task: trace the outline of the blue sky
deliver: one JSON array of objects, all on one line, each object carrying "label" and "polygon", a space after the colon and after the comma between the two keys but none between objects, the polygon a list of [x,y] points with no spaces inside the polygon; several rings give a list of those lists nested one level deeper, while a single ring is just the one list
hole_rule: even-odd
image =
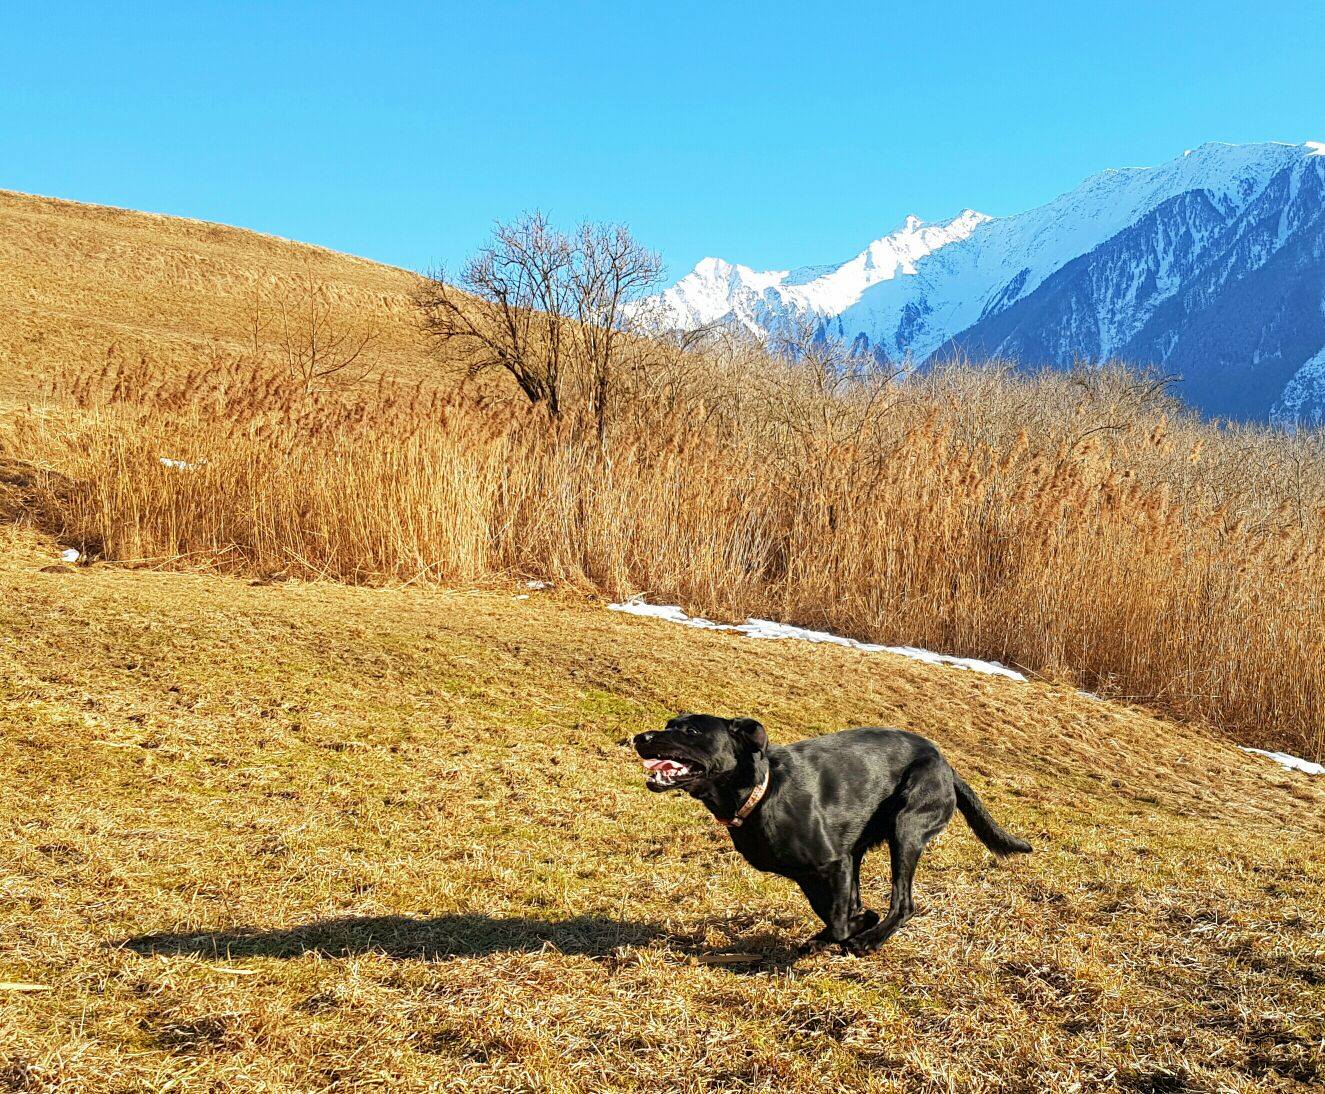
[{"label": "blue sky", "polygon": [[843,259],[911,213],[935,220],[970,206],[997,216],[1039,204],[1103,167],[1159,163],[1204,140],[1325,140],[1325,4],[1303,2],[792,4],[300,4],[174,3],[9,4],[0,16],[0,187],[189,216],[250,227],[414,268],[455,262],[482,240],[492,221],[539,207],[566,225],[582,218],[622,221],[663,254],[674,277],[709,253],[767,268]]}]

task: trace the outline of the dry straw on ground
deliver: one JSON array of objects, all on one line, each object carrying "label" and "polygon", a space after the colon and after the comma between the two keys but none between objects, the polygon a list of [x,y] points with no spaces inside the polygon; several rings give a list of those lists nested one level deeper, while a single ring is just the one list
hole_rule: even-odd
[{"label": "dry straw on ground", "polygon": [[[825,1092],[1312,1091],[1325,1077],[1321,938],[1325,786],[1191,728],[1042,682],[1021,683],[854,650],[762,641],[624,618],[575,593],[372,589],[89,566],[43,573],[55,551],[0,527],[0,765],[7,793],[0,800],[0,980],[50,989],[0,994],[0,1088],[33,1091],[821,1091]],[[825,954],[791,964],[793,944],[819,927],[793,884],[750,870],[693,800],[647,793],[626,738],[682,707],[759,714],[779,742],[852,724],[892,724],[934,736],[1003,822],[1037,847],[1018,862],[998,865],[958,820],[925,858],[916,885],[923,914],[868,961]],[[866,900],[885,901],[888,871],[885,852],[866,860]]]}]

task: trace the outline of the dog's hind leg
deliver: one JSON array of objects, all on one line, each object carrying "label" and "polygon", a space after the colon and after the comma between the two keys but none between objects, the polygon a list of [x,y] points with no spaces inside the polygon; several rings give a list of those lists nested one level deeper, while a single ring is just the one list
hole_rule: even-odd
[{"label": "dog's hind leg", "polygon": [[864,847],[857,847],[852,854],[852,884],[851,913],[853,917],[861,914],[864,909],[860,889],[860,869],[864,854]]},{"label": "dog's hind leg", "polygon": [[863,843],[853,851],[852,862],[851,935],[876,926],[880,918],[878,913],[864,908],[861,895],[860,872],[862,861],[868,848]]},{"label": "dog's hind leg", "polygon": [[892,888],[888,913],[880,923],[848,938],[844,944],[847,949],[860,955],[869,952],[886,942],[914,913],[912,890],[914,875],[919,859],[927,844],[947,826],[956,807],[951,771],[942,759],[935,757],[920,761],[909,771],[899,792],[903,800],[895,815],[892,831],[888,837],[891,861]]}]

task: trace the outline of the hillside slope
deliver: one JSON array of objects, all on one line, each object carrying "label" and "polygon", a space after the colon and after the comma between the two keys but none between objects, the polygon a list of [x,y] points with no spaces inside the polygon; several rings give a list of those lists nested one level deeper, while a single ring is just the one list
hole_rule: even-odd
[{"label": "hillside slope", "polygon": [[0,318],[0,397],[32,396],[52,369],[63,364],[99,365],[111,351],[133,361],[140,353],[160,362],[195,364],[214,351],[234,352],[247,346],[255,287],[267,301],[277,300],[306,270],[329,290],[339,314],[353,327],[380,331],[373,353],[380,366],[398,375],[414,376],[430,366],[408,297],[412,276],[409,272],[299,243],[216,224],[0,191],[0,289],[7,306]]},{"label": "hillside slope", "polygon": [[[95,566],[45,572],[54,549],[28,532],[0,527],[0,861],[0,1084],[16,1089],[438,1090],[1308,1090],[1324,1077],[1320,924],[1325,913],[1325,784],[1243,753],[1209,735],[1074,692],[834,647],[759,641],[624,617],[570,592],[452,591],[276,584]],[[860,723],[901,725],[934,736],[1002,821],[1036,845],[1033,857],[999,867],[958,820],[921,865],[916,896],[927,913],[870,960],[821,955],[791,964],[791,944],[818,927],[794,887],[746,868],[694,801],[646,793],[626,738],[680,708],[760,715],[777,741]],[[867,902],[886,897],[886,854],[866,861]]]}]

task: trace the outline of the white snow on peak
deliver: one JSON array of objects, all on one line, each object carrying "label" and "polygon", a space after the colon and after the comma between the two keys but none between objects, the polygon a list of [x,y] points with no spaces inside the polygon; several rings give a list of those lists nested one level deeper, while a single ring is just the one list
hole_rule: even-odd
[{"label": "white snow on peak", "polygon": [[943,655],[915,647],[893,647],[867,643],[821,631],[810,630],[768,620],[749,618],[742,624],[719,624],[703,618],[689,616],[680,607],[671,605],[652,605],[636,600],[623,603],[608,604],[608,609],[642,617],[654,618],[702,629],[736,632],[750,638],[770,640],[796,640],[844,646],[869,653],[886,652],[931,664],[955,667],[1024,682],[1025,676],[997,662]]},{"label": "white snow on peak", "polygon": [[1303,144],[1308,151],[1308,156],[1325,156],[1325,142],[1307,141]]},{"label": "white snow on peak", "polygon": [[[990,306],[1003,307],[1028,294],[1071,260],[1088,253],[1171,198],[1190,191],[1204,190],[1222,208],[1246,207],[1285,164],[1302,157],[1301,149],[1286,145],[1205,145],[1158,167],[1105,170],[1085,180],[1079,187],[1042,206],[1018,215],[990,220],[967,240],[945,250],[920,265],[925,291],[902,294],[893,286],[882,286],[867,296],[844,328],[867,335],[895,358],[908,354],[921,360],[980,319]],[[906,327],[904,339],[896,336],[909,305],[912,314],[923,309],[923,319]]]},{"label": "white snow on peak", "polygon": [[[1291,427],[1301,425],[1320,426],[1325,412],[1325,346],[1303,364],[1289,381],[1270,412],[1271,421],[1282,426]],[[1321,308],[1325,311],[1325,298]]]},{"label": "white snow on peak", "polygon": [[1322,143],[1229,145],[1210,141],[1158,166],[1110,169],[1091,176],[1074,189],[1035,209],[998,219],[968,209],[947,222],[930,225],[913,216],[844,263],[788,271],[758,271],[708,258],[660,297],[668,321],[683,328],[729,320],[765,335],[790,318],[836,319],[836,329],[848,339],[863,335],[894,359],[923,359],[981,318],[985,311],[1004,307],[1032,291],[1071,260],[1088,253],[1173,197],[1200,190],[1225,213],[1237,212],[1255,200],[1278,171],[1322,152]]},{"label": "white snow on peak", "polygon": [[954,242],[968,238],[977,227],[993,218],[969,208],[945,223],[928,224],[916,215],[909,216],[892,232],[870,243],[863,251],[842,264],[786,270],[763,271],[707,257],[661,297],[668,317],[682,327],[700,326],[730,317],[758,333],[766,331],[765,320],[772,314],[833,317],[851,307],[870,286],[901,276],[914,275],[921,259]]},{"label": "white snow on peak", "polygon": [[979,225],[993,218],[969,209],[947,222],[931,225],[912,214],[891,233],[873,242],[863,251],[850,260],[811,281],[787,286],[784,293],[804,310],[825,316],[836,316],[860,300],[865,291],[878,283],[916,274],[921,260],[948,245],[969,238]]}]

